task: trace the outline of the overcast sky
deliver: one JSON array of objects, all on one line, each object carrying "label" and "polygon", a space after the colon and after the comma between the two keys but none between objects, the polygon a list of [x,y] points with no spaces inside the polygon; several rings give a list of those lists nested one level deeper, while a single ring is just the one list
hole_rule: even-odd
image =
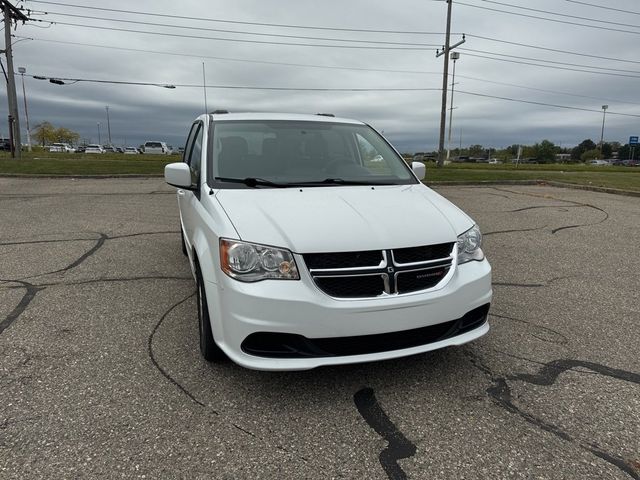
[{"label": "overcast sky", "polygon": [[[444,42],[446,2],[435,0],[397,0],[389,3],[366,0],[233,0],[137,0],[53,0],[49,2],[15,1],[34,11],[32,17],[57,23],[32,22],[17,28],[15,35],[32,38],[15,43],[14,65],[27,67],[25,79],[31,127],[44,120],[77,131],[86,141],[97,142],[99,122],[102,143],[107,143],[107,122],[105,106],[109,105],[112,143],[137,145],[147,140],[162,140],[177,147],[182,145],[191,121],[204,110],[202,61],[205,65],[208,109],[310,113],[325,112],[366,121],[385,134],[401,151],[436,150],[439,132],[443,59],[435,56],[436,47]],[[500,0],[453,0],[452,44],[467,34],[466,43],[459,47],[454,100],[453,144],[478,144],[499,148],[516,143],[531,144],[546,139],[563,146],[573,146],[587,138],[600,141],[603,103],[608,105],[604,140],[627,142],[630,135],[640,135],[640,58],[637,51],[640,38],[640,3],[636,0]],[[59,86],[27,75],[179,85],[174,90],[155,86],[116,85],[84,82]],[[220,89],[213,86],[234,86],[308,88],[427,89],[423,91],[291,91]],[[212,19],[239,22],[420,33],[390,33],[316,29],[216,22]],[[197,20],[88,9],[81,6],[193,17]],[[472,93],[589,110],[583,111],[477,96]],[[0,104],[0,118],[7,119],[7,102],[4,90]],[[335,47],[284,45],[253,42],[325,44]],[[165,36],[112,30],[116,28],[170,34]],[[595,26],[599,28],[540,20],[531,16]],[[521,46],[514,43],[573,52],[577,55]],[[304,39],[295,36],[352,40],[348,41]],[[122,22],[164,23],[166,27]],[[20,109],[23,116],[21,85],[18,81]],[[6,136],[7,128],[3,120],[0,132]]]}]

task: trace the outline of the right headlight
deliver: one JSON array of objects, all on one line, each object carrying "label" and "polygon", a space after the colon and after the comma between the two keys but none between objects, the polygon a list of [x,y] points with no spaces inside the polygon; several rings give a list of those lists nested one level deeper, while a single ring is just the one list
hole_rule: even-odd
[{"label": "right headlight", "polygon": [[482,235],[478,226],[474,225],[472,228],[457,237],[458,257],[458,264],[460,264],[475,260],[476,261],[480,261],[484,259],[484,254],[481,248],[482,244]]},{"label": "right headlight", "polygon": [[231,277],[237,280],[247,282],[254,282],[268,279],[295,280],[300,279],[293,255],[289,250],[285,249],[223,238],[220,242],[220,260],[222,270]]}]

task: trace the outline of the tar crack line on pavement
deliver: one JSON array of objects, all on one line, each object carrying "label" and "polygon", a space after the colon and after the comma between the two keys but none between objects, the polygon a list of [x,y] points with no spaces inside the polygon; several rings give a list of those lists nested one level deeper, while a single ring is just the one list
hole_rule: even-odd
[{"label": "tar crack line on pavement", "polygon": [[359,412],[371,428],[388,442],[388,446],[380,453],[379,458],[381,464],[385,472],[390,480],[405,480],[407,476],[398,463],[399,459],[412,457],[416,452],[416,446],[402,434],[381,407],[376,399],[374,391],[370,388],[363,388],[354,394],[354,402]]},{"label": "tar crack line on pavement", "polygon": [[586,443],[576,439],[556,425],[552,424],[521,409],[514,403],[510,387],[507,380],[522,381],[533,384],[547,386],[552,385],[558,378],[560,374],[576,367],[587,368],[599,374],[620,380],[640,384],[640,375],[635,373],[611,368],[597,363],[570,359],[560,359],[545,363],[536,375],[524,374],[511,375],[506,377],[500,377],[494,374],[490,368],[483,363],[479,356],[465,348],[464,353],[473,365],[490,379],[493,384],[485,391],[495,404],[501,407],[510,413],[518,415],[524,420],[542,430],[552,434],[565,441],[576,445],[621,470],[635,480],[640,480],[640,474],[635,466],[635,461],[625,459],[617,455],[605,451],[595,444],[591,443]]},{"label": "tar crack line on pavement", "polygon": [[531,330],[537,330],[537,334],[530,332],[530,335],[539,340],[550,343],[560,345],[567,345],[569,342],[566,336],[558,331],[544,326],[535,324],[529,321],[510,316],[490,312],[489,315],[492,317],[515,322],[527,325]]},{"label": "tar crack line on pavement", "polygon": [[8,328],[9,328],[14,321],[18,319],[35,297],[38,292],[46,288],[41,286],[36,286],[28,282],[16,280],[1,280],[7,282],[12,282],[21,284],[26,291],[19,303],[9,315],[5,319],[0,322],[0,335]]},{"label": "tar crack line on pavement", "polygon": [[[583,224],[568,225],[556,228],[550,231],[553,235],[560,231],[570,229],[598,225],[605,222],[609,217],[609,213],[601,208],[590,204],[558,198],[548,195],[542,195],[523,192],[515,192],[507,189],[497,188],[494,187],[495,190],[514,194],[540,198],[550,199],[571,204],[574,206],[590,208],[605,214],[603,218],[596,222]],[[548,206],[539,206],[527,207],[512,211],[515,212],[537,208],[548,208],[569,207],[566,205],[550,205]]]},{"label": "tar crack line on pavement", "polygon": [[[207,406],[199,400],[175,379],[160,365],[155,357],[153,349],[153,339],[160,326],[170,313],[179,306],[194,296],[197,292],[194,292],[171,306],[162,316],[157,323],[151,333],[148,339],[148,356],[153,364],[162,375],[179,389],[183,393],[194,402],[203,407]],[[217,415],[220,414],[211,408],[211,412]]]},{"label": "tar crack line on pavement", "polygon": [[[78,266],[94,254],[104,245],[107,240],[111,240],[134,237],[141,236],[161,234],[173,234],[180,233],[177,231],[158,231],[154,232],[142,232],[130,234],[116,235],[111,236],[102,232],[96,232],[101,236],[97,239],[78,239],[78,241],[87,241],[96,240],[96,244],[90,249],[84,253],[77,259],[63,268],[48,272],[21,278],[20,280],[30,279],[68,271]],[[68,239],[63,239],[58,242],[66,242],[71,241]],[[19,244],[38,243],[40,242],[23,242]],[[57,241],[48,241],[48,243],[54,243]],[[4,244],[0,244],[1,247]]]}]

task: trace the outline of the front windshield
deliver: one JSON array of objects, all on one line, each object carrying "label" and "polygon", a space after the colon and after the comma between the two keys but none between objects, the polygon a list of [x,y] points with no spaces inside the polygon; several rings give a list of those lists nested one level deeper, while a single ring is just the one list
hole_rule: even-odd
[{"label": "front windshield", "polygon": [[369,184],[408,184],[417,183],[406,164],[378,133],[366,125],[301,121],[221,121],[215,123],[213,135],[213,176],[222,179],[238,179],[255,178],[281,184],[319,183],[328,180]]}]

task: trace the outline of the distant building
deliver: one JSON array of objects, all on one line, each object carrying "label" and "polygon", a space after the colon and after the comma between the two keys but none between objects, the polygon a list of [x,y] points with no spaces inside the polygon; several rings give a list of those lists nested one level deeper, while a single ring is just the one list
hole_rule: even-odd
[{"label": "distant building", "polygon": [[555,155],[556,161],[561,161],[559,162],[570,160],[571,158],[571,154],[567,153],[559,153]]}]

